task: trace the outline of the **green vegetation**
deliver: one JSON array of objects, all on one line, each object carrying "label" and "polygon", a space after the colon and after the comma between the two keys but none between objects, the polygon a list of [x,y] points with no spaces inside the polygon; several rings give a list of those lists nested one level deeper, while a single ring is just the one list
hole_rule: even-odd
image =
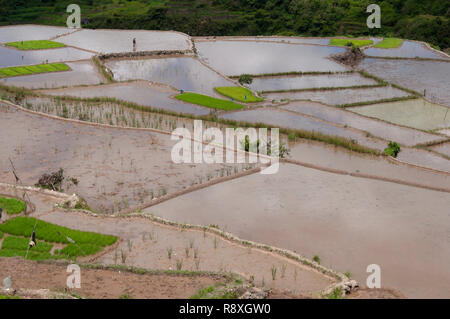
[{"label": "green vegetation", "polygon": [[373,44],[373,41],[371,40],[366,40],[348,39],[330,39],[330,45],[339,46],[349,46],[362,47],[367,46]]},{"label": "green vegetation", "polygon": [[235,281],[235,282],[225,286],[225,285],[219,283],[214,286],[210,286],[202,289],[197,293],[188,299],[236,299],[238,296],[237,292],[234,288],[235,286],[239,286],[241,281]]},{"label": "green vegetation", "polygon": [[26,204],[22,201],[13,198],[9,198],[1,197],[0,195],[0,208],[2,208],[7,214],[12,215],[18,214],[26,210]]},{"label": "green vegetation", "polygon": [[387,148],[384,151],[385,154],[392,157],[396,158],[401,149],[399,144],[396,142],[394,142],[390,141]]},{"label": "green vegetation", "polygon": [[[18,256],[27,257],[27,259],[39,260],[69,258],[94,254],[100,251],[105,247],[113,244],[117,241],[117,237],[109,235],[104,235],[96,233],[79,231],[56,225],[32,218],[28,217],[19,217],[11,219],[0,225],[0,230],[5,233],[10,234],[3,241],[0,251],[0,256],[7,257]],[[29,239],[35,226],[37,245],[29,250],[27,254]],[[52,255],[51,250],[54,243],[67,244],[61,249],[56,249]]]},{"label": "green vegetation", "polygon": [[6,77],[10,77],[27,75],[43,73],[63,71],[67,71],[71,69],[65,63],[53,63],[51,64],[45,64],[26,66],[20,66],[4,68],[0,68],[0,78]]},{"label": "green vegetation", "polygon": [[[280,35],[333,36],[338,35],[399,37],[427,41],[444,49],[450,47],[450,18],[448,10],[448,1],[436,0],[410,0],[406,1],[392,0],[361,1],[353,0],[257,0],[206,0],[202,1],[158,0],[78,0],[84,20],[82,22],[84,28],[143,29],[176,30],[193,35]],[[35,23],[65,26],[68,14],[66,10],[69,0],[24,0],[18,1],[0,0],[0,25],[27,23]],[[366,23],[367,16],[366,9],[370,3],[380,4],[382,15],[382,29],[368,29]]]},{"label": "green vegetation", "polygon": [[182,101],[216,109],[228,110],[232,110],[241,109],[243,106],[227,100],[224,100],[200,94],[188,92],[185,92],[174,97]]},{"label": "green vegetation", "polygon": [[327,296],[328,299],[343,299],[344,295],[342,289],[339,287],[337,287],[328,295]]},{"label": "green vegetation", "polygon": [[47,40],[31,40],[27,41],[25,41],[9,42],[4,45],[14,47],[20,50],[31,50],[48,49],[65,47],[65,44],[53,41]]},{"label": "green vegetation", "polygon": [[0,295],[0,300],[3,299],[22,299],[18,296],[14,296],[4,295]]},{"label": "green vegetation", "polygon": [[247,74],[243,74],[238,77],[238,81],[241,85],[245,85],[245,84],[249,85],[252,84],[253,80],[253,77],[251,75]]},{"label": "green vegetation", "polygon": [[394,38],[385,38],[380,42],[378,43],[373,47],[377,48],[388,49],[392,48],[396,48],[400,47],[403,43],[403,41],[402,39]]},{"label": "green vegetation", "polygon": [[247,103],[254,102],[260,102],[264,100],[264,99],[256,96],[248,89],[243,87],[239,87],[238,86],[234,87],[216,87],[215,90],[220,94],[238,101]]}]

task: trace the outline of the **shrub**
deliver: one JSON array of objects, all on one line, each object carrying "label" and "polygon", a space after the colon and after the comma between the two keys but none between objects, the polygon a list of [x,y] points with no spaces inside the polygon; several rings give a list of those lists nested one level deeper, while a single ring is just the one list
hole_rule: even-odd
[{"label": "shrub", "polygon": [[396,142],[394,142],[390,141],[387,148],[384,151],[385,154],[389,156],[391,156],[395,158],[399,155],[398,154],[401,150],[400,145]]},{"label": "shrub", "polygon": [[245,84],[249,85],[252,84],[253,80],[252,76],[248,74],[243,74],[239,76],[238,81],[241,85],[245,85]]}]

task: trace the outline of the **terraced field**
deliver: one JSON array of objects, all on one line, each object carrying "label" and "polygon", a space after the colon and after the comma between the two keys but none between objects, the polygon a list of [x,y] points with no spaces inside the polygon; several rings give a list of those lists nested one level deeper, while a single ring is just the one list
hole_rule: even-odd
[{"label": "terraced field", "polygon": [[[184,296],[182,287],[193,285],[191,279],[175,280],[171,275],[192,275],[198,291],[217,281],[236,298],[246,284],[262,288],[267,287],[297,296],[323,298],[339,283],[350,283],[349,273],[364,288],[369,264],[378,263],[383,270],[382,289],[394,289],[407,297],[450,298],[448,239],[449,229],[450,181],[448,72],[450,57],[422,43],[405,40],[394,43],[377,38],[351,39],[367,55],[354,68],[336,61],[334,55],[348,51],[347,38],[310,38],[279,36],[193,37],[174,31],[110,30],[71,29],[29,25],[0,27],[0,145],[0,206],[4,213],[0,221],[0,255],[8,259],[8,272],[32,266],[30,259],[59,259],[66,261],[77,257],[102,267],[101,275],[115,276],[109,267],[124,267],[131,278],[129,266],[141,267],[140,275],[158,288],[165,279],[176,285],[174,296]],[[240,128],[279,129],[282,157],[276,174],[261,174],[268,164],[249,160],[255,155],[244,151],[272,144],[272,138],[250,141],[233,137],[234,149],[230,150],[226,134]],[[111,284],[113,292],[94,293],[90,286],[83,293],[94,297],[127,295],[121,284]],[[65,176],[60,183],[43,186],[46,177],[62,168]],[[151,294],[139,285],[135,297],[169,297],[171,293]],[[179,164],[173,157],[182,144],[182,154],[196,161]],[[396,158],[384,151],[390,142],[397,142],[400,149]],[[28,251],[29,237],[36,224],[37,246]],[[25,48],[28,40],[37,41],[25,51],[6,45],[12,41]],[[38,268],[56,274],[59,265]],[[143,274],[153,273],[162,280],[150,280]],[[25,277],[17,281],[18,285],[32,285]],[[62,43],[64,47],[52,48],[48,41]],[[26,209],[6,199],[22,200]],[[95,275],[88,275],[88,285],[95,285]],[[194,131],[201,119],[202,132]],[[205,161],[208,151],[215,161]],[[243,162],[234,161],[243,152]],[[189,134],[183,145],[179,139]],[[233,161],[225,161],[231,153]]]}]

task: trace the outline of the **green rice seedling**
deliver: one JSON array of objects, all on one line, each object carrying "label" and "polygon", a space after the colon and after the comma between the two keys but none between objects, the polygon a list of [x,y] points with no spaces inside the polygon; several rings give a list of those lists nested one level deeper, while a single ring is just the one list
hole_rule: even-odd
[{"label": "green rice seedling", "polygon": [[272,266],[271,270],[272,280],[276,280],[276,278],[277,268],[274,266]]},{"label": "green rice seedling", "polygon": [[25,211],[26,209],[26,204],[22,201],[13,198],[9,198],[1,197],[0,195],[0,208],[2,208],[6,214],[11,215],[19,214],[20,213]]},{"label": "green rice seedling", "polygon": [[194,245],[194,240],[192,239],[190,239],[189,244],[190,249],[193,249]]},{"label": "green rice seedling", "polygon": [[214,249],[217,249],[218,243],[217,237],[214,237],[213,243],[214,245]]},{"label": "green rice seedling", "polygon": [[186,257],[189,258],[190,252],[190,251],[189,247],[186,247],[185,250]]},{"label": "green rice seedling", "polygon": [[168,259],[171,259],[173,251],[172,247],[168,247],[170,248],[167,248]]},{"label": "green rice seedling", "polygon": [[181,271],[183,263],[184,262],[180,259],[176,261],[176,267],[177,271]]},{"label": "green rice seedling", "polygon": [[125,264],[127,257],[127,255],[125,251],[123,250],[121,250],[121,258],[122,264]]},{"label": "green rice seedling", "polygon": [[131,252],[133,244],[131,240],[129,238],[127,242],[128,250]]}]

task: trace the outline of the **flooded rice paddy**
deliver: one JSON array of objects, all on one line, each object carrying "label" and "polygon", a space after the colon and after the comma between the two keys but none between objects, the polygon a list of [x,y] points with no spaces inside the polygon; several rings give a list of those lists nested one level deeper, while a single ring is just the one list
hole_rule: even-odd
[{"label": "flooded rice paddy", "polygon": [[71,61],[90,59],[94,54],[84,51],[69,47],[45,50],[30,50],[24,51],[0,46],[0,67],[5,67],[29,65],[48,63]]},{"label": "flooded rice paddy", "polygon": [[300,252],[306,256],[318,255],[324,264],[340,271],[349,271],[355,279],[364,285],[367,276],[366,269],[368,265],[375,263],[381,266],[383,277],[382,286],[396,288],[408,297],[438,298],[447,296],[450,288],[450,250],[447,250],[450,219],[448,208],[450,204],[450,194],[379,181],[332,174],[295,165],[286,164],[281,166],[279,173],[274,175],[256,174],[216,185],[200,191],[196,191],[147,209],[143,212],[186,223],[210,225],[214,224],[243,238],[259,241]]},{"label": "flooded rice paddy", "polygon": [[260,109],[241,111],[220,115],[220,118],[251,123],[263,123],[273,127],[289,128],[295,130],[303,130],[320,132],[328,135],[344,137],[344,138],[353,139],[363,145],[377,149],[383,149],[384,144],[372,139],[361,132],[359,132],[330,124],[326,122],[315,119],[290,112],[283,111],[275,109],[267,108],[265,109]]},{"label": "flooded rice paddy", "polygon": [[445,155],[449,157],[450,159],[450,142],[446,142],[448,143],[443,143],[435,146],[429,147],[431,149],[435,151]]},{"label": "flooded rice paddy", "polygon": [[191,43],[187,35],[178,32],[158,31],[132,30],[95,30],[84,29],[66,36],[59,37],[57,41],[73,46],[101,53],[110,53],[133,52],[133,38],[136,39],[136,51],[174,50],[187,50],[191,48]]},{"label": "flooded rice paddy", "polygon": [[210,114],[210,109],[199,106],[193,104],[185,103],[171,97],[178,94],[178,91],[166,86],[151,83],[143,81],[137,81],[136,82],[112,84],[107,85],[87,87],[69,88],[64,89],[43,91],[43,93],[55,96],[73,96],[81,98],[109,97],[150,107],[154,109],[162,109],[179,113],[183,113],[199,115]]},{"label": "flooded rice paddy", "polygon": [[263,77],[254,78],[252,83],[250,86],[253,90],[260,91],[268,91],[291,90],[313,88],[336,87],[347,87],[363,85],[374,85],[378,84],[375,80],[363,77],[358,73],[336,73],[338,74],[322,75],[285,76]]},{"label": "flooded rice paddy", "polygon": [[359,67],[369,73],[382,78],[388,81],[422,93],[426,90],[426,98],[432,101],[450,106],[450,91],[447,84],[450,83],[450,62],[432,61],[398,60],[372,59],[368,58],[363,60]]},{"label": "flooded rice paddy", "polygon": [[232,41],[215,41],[211,42],[197,42],[196,46],[199,56],[212,67],[225,75],[232,76],[244,74],[263,74],[298,71],[305,72],[313,72],[346,71],[347,68],[332,61],[328,57],[333,54],[345,51],[345,49],[333,47],[306,45],[297,45],[277,43]]},{"label": "flooded rice paddy", "polygon": [[98,71],[91,61],[78,61],[76,62],[65,63],[71,68],[71,71],[57,72],[41,74],[37,74],[0,79],[0,83],[18,87],[24,87],[30,89],[38,89],[55,88],[67,86],[88,85],[93,85],[103,83],[101,82],[106,82],[103,77]]},{"label": "flooded rice paddy", "polygon": [[5,43],[10,42],[32,40],[48,40],[61,35],[74,32],[76,30],[62,27],[47,26],[41,25],[16,25],[14,26],[6,26],[0,27],[0,43]]},{"label": "flooded rice paddy", "polygon": [[373,101],[409,96],[410,94],[406,92],[390,86],[383,87],[350,89],[344,89],[320,91],[285,92],[264,94],[264,97],[270,100],[309,100],[330,105],[339,105]]},{"label": "flooded rice paddy", "polygon": [[442,54],[440,54],[427,48],[424,44],[418,42],[412,41],[404,41],[402,45],[398,48],[385,49],[377,48],[370,48],[365,50],[364,52],[367,56],[384,57],[392,57],[415,58],[445,59],[449,58]]},{"label": "flooded rice paddy", "polygon": [[442,139],[440,136],[419,131],[389,124],[385,122],[375,120],[364,117],[345,110],[323,105],[318,103],[297,101],[281,107],[283,109],[313,116],[330,122],[359,129],[368,132],[372,135],[388,140],[394,140],[402,144],[411,146],[414,145]]},{"label": "flooded rice paddy", "polygon": [[384,120],[389,122],[423,130],[432,130],[440,128],[446,128],[450,126],[450,108],[429,102],[422,99],[411,100],[385,103],[349,108],[348,109],[359,114]]},{"label": "flooded rice paddy", "polygon": [[174,87],[180,90],[189,91],[210,95],[216,95],[213,87],[228,86],[235,86],[235,83],[221,76],[194,58],[188,57],[174,57],[170,58],[164,58],[142,59],[107,61],[106,66],[114,73],[114,80],[123,81],[138,79],[161,83]]}]

